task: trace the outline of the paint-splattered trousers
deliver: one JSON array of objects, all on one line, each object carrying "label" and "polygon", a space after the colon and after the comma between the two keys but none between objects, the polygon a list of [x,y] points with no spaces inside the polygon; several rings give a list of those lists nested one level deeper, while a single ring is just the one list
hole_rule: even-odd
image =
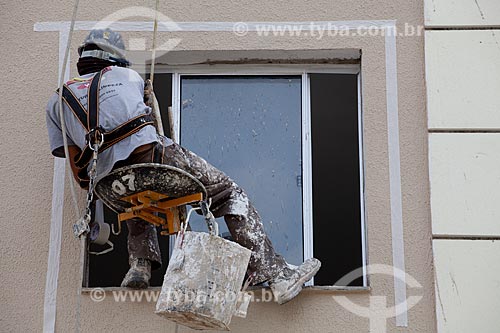
[{"label": "paint-splattered trousers", "polygon": [[[126,165],[149,162],[155,162],[173,166],[184,170],[194,176],[205,186],[208,196],[212,201],[210,209],[215,217],[223,217],[234,241],[251,250],[252,254],[248,268],[248,274],[253,275],[252,284],[257,284],[278,276],[280,272],[288,269],[287,263],[282,256],[276,253],[270,240],[264,230],[261,218],[243,190],[225,174],[192,152],[174,143],[169,145],[163,141],[155,145],[151,145],[145,150],[132,155],[127,161],[122,161],[115,165],[115,168]],[[151,224],[139,221],[127,221],[128,233],[128,249],[130,257],[145,258],[151,260],[153,268],[158,268],[161,264],[161,259],[156,228]]]}]

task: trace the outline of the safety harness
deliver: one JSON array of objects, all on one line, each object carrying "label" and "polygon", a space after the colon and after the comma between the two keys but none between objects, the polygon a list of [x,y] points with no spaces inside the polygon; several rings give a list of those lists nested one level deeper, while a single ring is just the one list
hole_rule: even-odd
[{"label": "safety harness", "polygon": [[154,119],[152,115],[145,114],[133,118],[122,124],[110,131],[106,131],[103,127],[99,125],[99,88],[102,75],[106,70],[106,68],[99,72],[91,79],[90,86],[88,90],[88,110],[85,109],[71,90],[66,84],[63,87],[62,97],[66,104],[87,132],[86,137],[86,146],[80,153],[75,156],[74,163],[78,171],[77,177],[82,188],[88,187],[89,179],[87,168],[92,158],[93,151],[92,148],[96,143],[99,145],[99,153],[137,132],[144,127],[150,125],[154,125]]}]

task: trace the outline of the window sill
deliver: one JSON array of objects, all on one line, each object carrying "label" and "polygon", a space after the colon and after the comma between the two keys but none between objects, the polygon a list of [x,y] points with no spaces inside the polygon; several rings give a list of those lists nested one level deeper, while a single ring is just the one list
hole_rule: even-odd
[{"label": "window sill", "polygon": [[[333,292],[352,293],[364,293],[372,291],[370,287],[351,287],[329,286],[307,286],[303,289],[308,292],[325,291]],[[119,287],[82,287],[81,291],[83,295],[84,294],[90,294],[93,290],[98,289],[102,290],[105,292],[121,291],[134,290],[129,288]],[[256,291],[262,289],[270,290],[270,287],[252,286],[246,290],[252,291]],[[156,291],[161,291],[161,287],[151,287],[145,290]]]},{"label": "window sill", "polygon": [[371,287],[351,287],[331,286],[307,286],[303,289],[305,290],[318,291],[331,291],[340,292],[359,293],[369,292],[371,291]]}]

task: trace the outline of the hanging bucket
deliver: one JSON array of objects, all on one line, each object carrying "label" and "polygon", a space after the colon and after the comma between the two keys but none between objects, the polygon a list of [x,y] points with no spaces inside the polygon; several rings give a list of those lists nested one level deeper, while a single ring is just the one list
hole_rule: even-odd
[{"label": "hanging bucket", "polygon": [[156,305],[156,313],[182,325],[195,329],[214,330],[229,330],[228,326],[233,315],[242,309],[237,309],[242,296],[240,292],[250,257],[251,251],[235,243],[207,233],[186,231],[184,234],[180,233],[176,239],[176,243],[166,272],[161,292]]}]

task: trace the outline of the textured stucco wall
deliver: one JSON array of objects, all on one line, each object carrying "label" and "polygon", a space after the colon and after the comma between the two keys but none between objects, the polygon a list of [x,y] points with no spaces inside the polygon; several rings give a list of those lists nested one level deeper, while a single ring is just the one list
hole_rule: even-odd
[{"label": "textured stucco wall", "polygon": [[[43,305],[47,260],[52,190],[53,160],[50,156],[45,127],[45,102],[57,84],[59,35],[55,32],[33,32],[34,22],[67,21],[71,18],[71,4],[64,1],[41,2],[31,1],[21,5],[13,2],[0,4],[0,22],[3,32],[0,53],[2,68],[2,133],[1,188],[6,190],[1,202],[0,226],[3,230],[0,245],[0,278],[2,282],[0,289],[0,324],[3,331],[40,331],[43,323]],[[229,32],[187,32],[175,34],[183,38],[179,50],[333,49],[362,49],[363,98],[368,237],[368,259],[370,263],[392,264],[387,138],[384,37],[325,37],[319,40],[308,37],[259,37],[251,33],[245,37],[238,37]],[[394,317],[388,321],[388,330],[403,332],[434,332],[436,323],[434,297],[428,183],[423,37],[399,37],[397,41],[402,184],[406,270],[422,285],[423,289],[408,289],[408,295],[423,295],[422,301],[409,312],[409,328],[396,328]],[[172,1],[162,4],[160,10],[175,21],[277,21],[366,20],[397,19],[400,27],[406,22],[415,26],[423,23],[423,6],[421,1],[320,1],[240,2],[224,0],[217,3],[193,1]],[[367,332],[369,327],[368,320],[349,313],[332,300],[332,295],[346,295],[354,302],[367,307],[370,296],[387,296],[388,304],[393,304],[394,295],[393,280],[390,276],[373,275],[370,279],[372,292],[353,293],[307,290],[298,299],[283,306],[272,303],[252,304],[247,319],[234,319],[231,326],[234,332]],[[79,243],[73,239],[71,227],[75,218],[67,187],[57,303],[57,332],[75,330],[77,309],[80,314],[80,323],[82,331],[173,331],[175,326],[153,314],[154,303],[115,303],[109,297],[102,303],[93,303],[87,295],[82,295],[79,306],[77,296]],[[154,1],[138,3],[131,1],[86,1],[82,1],[77,20],[98,21],[115,10],[131,5],[154,6]],[[85,32],[77,32],[72,45],[77,46],[84,36]],[[73,52],[72,71],[74,75],[74,57]]]}]

